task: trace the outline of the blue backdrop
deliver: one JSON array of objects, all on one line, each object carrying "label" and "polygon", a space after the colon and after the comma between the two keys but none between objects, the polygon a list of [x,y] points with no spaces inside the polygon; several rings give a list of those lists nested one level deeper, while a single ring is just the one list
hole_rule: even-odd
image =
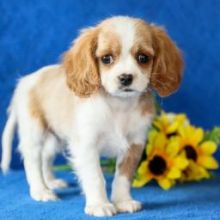
[{"label": "blue backdrop", "polygon": [[[115,15],[126,15],[138,17],[165,26],[171,36],[182,50],[185,58],[185,71],[183,83],[181,89],[174,95],[168,98],[160,99],[161,106],[169,111],[180,112],[186,112],[193,123],[204,128],[210,128],[215,125],[220,125],[220,58],[219,54],[220,48],[220,1],[216,0],[171,0],[167,1],[161,0],[111,0],[107,1],[97,0],[36,0],[1,0],[0,3],[0,135],[6,120],[6,109],[18,78],[45,65],[52,64],[58,62],[60,56],[68,47],[80,28],[94,24],[107,17]],[[18,155],[14,155],[13,166],[17,167],[21,165]]]}]

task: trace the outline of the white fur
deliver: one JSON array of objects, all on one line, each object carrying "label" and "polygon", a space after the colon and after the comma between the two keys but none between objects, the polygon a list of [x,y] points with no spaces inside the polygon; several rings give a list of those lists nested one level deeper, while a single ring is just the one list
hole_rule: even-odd
[{"label": "white fur", "polygon": [[[148,88],[149,80],[150,73],[143,73],[143,71],[138,65],[136,61],[130,52],[131,49],[135,42],[135,35],[136,31],[135,26],[135,21],[131,21],[129,17],[117,17],[117,22],[113,23],[113,28],[121,40],[121,52],[119,60],[112,68],[108,70],[101,73],[101,79],[102,83],[107,91],[112,95],[121,97],[136,96],[140,95],[145,90]],[[133,92],[125,92],[120,89],[120,83],[118,78],[122,73],[128,74],[132,74],[134,79],[133,82],[129,88],[133,90]]]},{"label": "white fur", "polygon": [[[105,182],[99,160],[101,155],[109,156],[118,158],[118,161],[122,160],[127,151],[132,144],[141,144],[143,147],[146,140],[146,132],[151,123],[152,115],[148,114],[143,115],[139,106],[139,96],[144,92],[148,85],[149,80],[147,74],[143,74],[129,51],[134,42],[134,25],[132,19],[120,19],[114,24],[122,42],[122,53],[119,62],[107,73],[101,73],[102,77],[102,85],[108,93],[101,89],[99,93],[93,95],[89,98],[80,98],[76,96],[67,88],[65,77],[65,73],[61,66],[55,65],[46,67],[21,79],[15,92],[11,106],[11,111],[9,117],[3,136],[3,149],[2,168],[5,172],[9,168],[12,134],[16,122],[18,124],[19,138],[20,138],[19,149],[23,156],[27,180],[30,186],[30,194],[33,199],[40,201],[56,200],[58,198],[51,189],[58,187],[66,187],[66,183],[61,180],[55,179],[51,169],[54,156],[66,143],[71,156],[71,161],[75,168],[86,197],[86,204],[85,213],[97,216],[110,216],[116,213],[116,208],[120,211],[127,211],[132,212],[140,209],[141,204],[133,200],[130,194],[130,185],[128,180],[117,171],[113,185],[112,197],[114,204],[110,203],[107,197],[105,187]],[[30,90],[36,86],[41,78],[47,75],[52,74],[45,91],[46,100],[42,94],[42,103],[45,116],[51,129],[44,130],[38,122],[30,115],[29,108],[29,98]],[[124,92],[118,90],[118,84],[115,80],[121,73],[130,73],[134,75],[135,79],[131,87],[134,91],[132,95],[128,95]],[[62,144],[58,142],[58,137],[62,142]]]},{"label": "white fur", "polygon": [[11,114],[10,114],[4,130],[3,132],[2,139],[2,153],[1,168],[4,174],[5,173],[9,170],[9,168],[11,160],[11,154],[12,148],[11,150],[12,144],[13,135],[16,123],[16,119],[15,112],[11,112]]},{"label": "white fur", "polygon": [[122,212],[134,212],[140,209],[141,209],[141,203],[137,201],[133,200],[130,194],[130,182],[127,178],[126,176],[120,175],[117,171],[112,185],[112,200],[114,203],[117,210],[117,211]]}]

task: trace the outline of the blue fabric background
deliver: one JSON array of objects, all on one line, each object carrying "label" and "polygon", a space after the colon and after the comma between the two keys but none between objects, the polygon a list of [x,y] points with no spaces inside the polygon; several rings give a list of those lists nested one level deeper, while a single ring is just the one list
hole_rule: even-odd
[{"label": "blue fabric background", "polygon": [[[24,172],[20,171],[11,172],[5,178],[0,174],[0,219],[3,220],[86,220],[168,220],[220,220],[220,177],[210,182],[210,180],[199,183],[184,184],[180,184],[176,186],[169,191],[165,191],[158,187],[155,183],[151,183],[145,187],[140,189],[132,189],[133,197],[143,203],[143,209],[140,211],[132,214],[124,213],[115,215],[113,218],[97,218],[86,216],[83,211],[85,202],[84,197],[80,194],[80,190],[76,181],[72,173],[68,172],[61,172],[57,173],[58,176],[66,180],[71,184],[70,188],[61,190],[56,190],[61,200],[56,202],[51,202],[45,203],[33,201],[28,194],[28,187],[25,178]],[[109,195],[110,193],[110,184],[112,180],[112,176],[106,175],[107,183],[107,189]]]},{"label": "blue fabric background", "polygon": [[[171,36],[177,43],[184,53],[185,61],[185,74],[182,86],[178,93],[168,98],[159,99],[162,107],[169,111],[180,112],[186,112],[193,123],[200,126],[207,128],[220,124],[220,64],[219,60],[220,40],[220,1],[216,0],[172,0],[168,1],[160,0],[110,0],[106,1],[98,0],[36,0],[1,0],[0,3],[0,135],[6,120],[6,109],[7,107],[18,78],[35,70],[45,65],[58,62],[60,56],[68,47],[77,34],[79,29],[86,26],[92,25],[105,18],[114,15],[126,15],[138,17],[165,26]],[[18,155],[13,155],[13,167],[20,167],[20,163]]]}]

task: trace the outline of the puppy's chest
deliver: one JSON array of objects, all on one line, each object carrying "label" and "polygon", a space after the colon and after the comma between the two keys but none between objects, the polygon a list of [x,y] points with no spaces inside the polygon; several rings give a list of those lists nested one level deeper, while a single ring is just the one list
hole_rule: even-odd
[{"label": "puppy's chest", "polygon": [[128,111],[122,111],[114,112],[113,111],[112,116],[109,121],[109,122],[111,125],[110,127],[117,133],[122,133],[120,134],[126,137],[127,137],[136,131],[140,125],[141,119],[140,115],[138,111],[133,111],[133,112],[126,110]]},{"label": "puppy's chest", "polygon": [[105,121],[103,125],[103,127],[99,140],[99,147],[102,153],[103,154],[109,156],[115,156],[128,149],[129,146],[134,142],[136,137],[142,133],[144,133],[146,129],[144,129],[147,125],[146,118],[142,116],[138,110],[132,110],[132,111],[128,109],[127,111],[118,109],[112,111],[111,112]]}]

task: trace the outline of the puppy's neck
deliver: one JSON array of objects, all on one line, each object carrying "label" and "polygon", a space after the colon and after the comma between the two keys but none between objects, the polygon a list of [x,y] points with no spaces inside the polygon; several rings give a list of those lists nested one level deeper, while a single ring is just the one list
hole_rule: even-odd
[{"label": "puppy's neck", "polygon": [[137,107],[141,96],[137,96],[123,97],[113,96],[103,90],[101,93],[101,94],[105,99],[110,108],[115,110],[116,111],[124,111],[126,113],[128,111],[132,110]]}]

